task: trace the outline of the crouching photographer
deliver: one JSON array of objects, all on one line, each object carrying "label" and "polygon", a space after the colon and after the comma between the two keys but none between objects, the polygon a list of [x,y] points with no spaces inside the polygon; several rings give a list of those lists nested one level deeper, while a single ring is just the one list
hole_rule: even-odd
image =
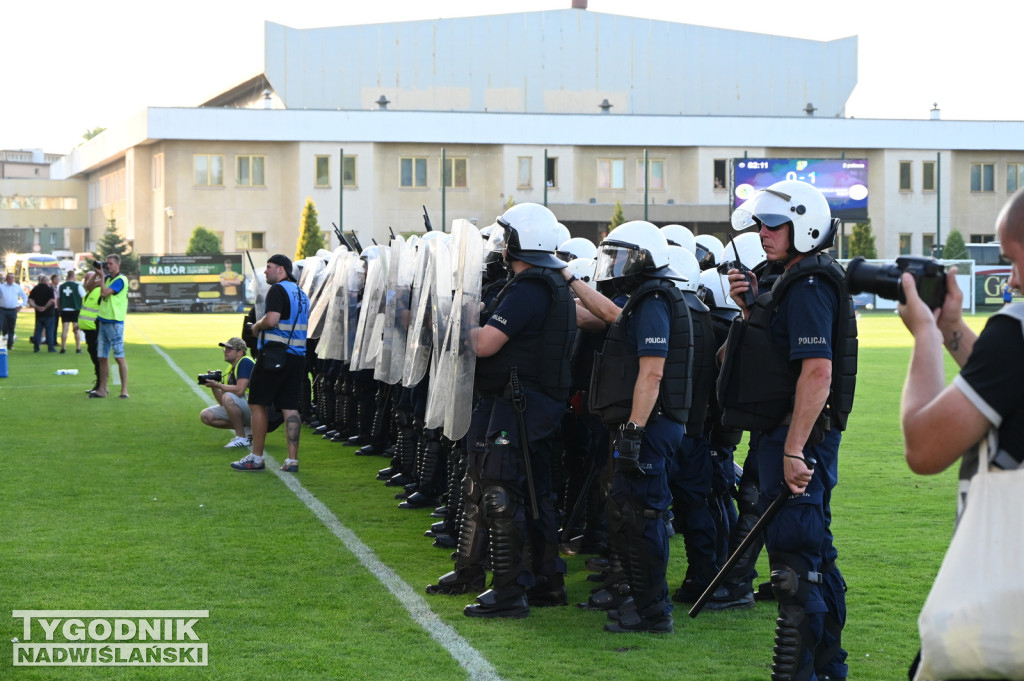
[{"label": "crouching photographer", "polygon": [[219,344],[223,349],[225,362],[231,365],[225,381],[220,370],[198,375],[198,383],[210,387],[218,405],[201,410],[200,417],[203,424],[216,428],[232,429],[235,435],[224,448],[246,447],[251,445],[251,414],[246,398],[250,377],[255,363],[247,354],[247,344],[240,338],[235,337]]}]

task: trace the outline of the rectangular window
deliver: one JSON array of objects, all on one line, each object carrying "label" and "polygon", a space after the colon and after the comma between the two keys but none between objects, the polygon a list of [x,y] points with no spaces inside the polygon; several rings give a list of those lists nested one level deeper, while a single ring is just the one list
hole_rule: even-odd
[{"label": "rectangular window", "polygon": [[1006,168],[1007,182],[1007,193],[1011,194],[1017,191],[1019,188],[1024,187],[1024,164],[1014,163],[1009,163]]},{"label": "rectangular window", "polygon": [[265,247],[265,232],[236,232],[236,251],[253,250],[263,250]]},{"label": "rectangular window", "polygon": [[241,155],[237,157],[237,165],[236,182],[237,186],[242,186],[261,187],[265,186],[264,178],[265,158],[264,156]]},{"label": "rectangular window", "polygon": [[315,161],[315,187],[330,187],[330,156],[316,156]]},{"label": "rectangular window", "polygon": [[549,157],[547,159],[545,171],[545,178],[546,186],[550,188],[554,188],[558,187],[558,175],[557,171],[558,165],[558,157]]},{"label": "rectangular window", "polygon": [[899,255],[907,255],[911,254],[912,235],[908,233],[903,233],[899,235]]},{"label": "rectangular window", "polygon": [[223,171],[224,159],[223,155],[214,155],[198,154],[194,156],[194,184],[197,186],[223,186]]},{"label": "rectangular window", "polygon": [[726,159],[715,159],[713,162],[713,173],[714,189],[728,189],[727,164]]},{"label": "rectangular window", "polygon": [[347,155],[343,157],[342,164],[342,187],[357,187],[356,160],[356,156]]},{"label": "rectangular window", "polygon": [[971,184],[970,187],[971,192],[994,192],[994,164],[990,163],[976,163],[971,165],[970,180]]},{"label": "rectangular window", "polygon": [[922,191],[927,192],[935,191],[936,187],[936,161],[924,161],[922,164]]},{"label": "rectangular window", "polygon": [[912,161],[899,161],[899,191],[912,191]]},{"label": "rectangular window", "polygon": [[402,157],[400,160],[400,186],[410,188],[423,188],[427,186],[427,159],[424,157]]},{"label": "rectangular window", "polygon": [[468,158],[463,158],[450,157],[444,159],[442,171],[443,185],[447,188],[468,188],[468,175],[467,177]]},{"label": "rectangular window", "polygon": [[[650,190],[664,190],[665,186],[664,179],[664,159],[652,159],[648,158],[648,171],[650,179]],[[643,190],[645,176],[643,159],[638,159],[637,164],[637,190]]]},{"label": "rectangular window", "polygon": [[532,157],[518,157],[517,174],[517,188],[532,188]]},{"label": "rectangular window", "polygon": [[994,235],[984,234],[970,234],[969,237],[969,243],[976,244],[990,243],[995,240]]},{"label": "rectangular window", "polygon": [[152,166],[152,190],[159,190],[163,188],[164,157],[163,153],[153,155]]},{"label": "rectangular window", "polygon": [[931,233],[922,234],[922,255],[930,257],[934,255],[933,252],[935,245],[935,234]]},{"label": "rectangular window", "polygon": [[598,189],[622,190],[625,186],[624,171],[625,162],[624,159],[598,159]]}]

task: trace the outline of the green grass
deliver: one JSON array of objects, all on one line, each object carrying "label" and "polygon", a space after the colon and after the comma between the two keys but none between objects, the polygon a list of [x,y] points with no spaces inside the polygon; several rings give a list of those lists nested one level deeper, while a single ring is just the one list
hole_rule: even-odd
[{"label": "green grass", "polygon": [[[13,668],[9,640],[21,636],[21,622],[0,616],[0,679],[449,679],[466,677],[458,664],[413,621],[399,603],[272,473],[238,474],[226,466],[239,452],[221,449],[230,434],[201,426],[197,413],[206,405],[153,347],[154,342],[190,377],[222,364],[216,343],[238,333],[238,315],[132,315],[126,329],[130,400],[88,400],[83,392],[92,382],[87,355],[33,354],[29,343],[31,314],[19,314],[19,342],[9,357],[9,378],[0,379],[0,448],[6,464],[0,480],[0,609],[209,609],[195,630],[209,646],[209,666],[198,668]],[[911,341],[895,314],[877,313],[862,317],[857,403],[841,450],[840,481],[833,498],[834,530],[848,592],[849,618],[844,635],[852,677],[861,681],[901,679],[917,648],[916,619],[950,538],[955,500],[955,472],[929,478],[912,476],[903,461],[897,409]],[[571,608],[537,609],[524,621],[481,621],[464,618],[460,610],[472,598],[429,596],[428,605],[489,661],[503,679],[716,679],[740,681],[768,678],[775,614],[773,604],[760,603],[750,611],[704,614],[692,621],[680,607],[674,636],[617,636],[601,632],[604,616]],[[432,548],[422,533],[431,524],[426,511],[399,511],[392,491],[373,479],[385,458],[353,456],[352,450],[315,437],[306,429],[301,440],[299,481],[417,592],[451,567],[447,552]],[[581,557],[569,558],[570,601],[585,600],[588,588]],[[686,570],[681,536],[673,539],[669,586],[676,588]],[[283,432],[268,438],[268,452],[283,459]],[[54,376],[60,368],[79,368],[79,376]]]}]

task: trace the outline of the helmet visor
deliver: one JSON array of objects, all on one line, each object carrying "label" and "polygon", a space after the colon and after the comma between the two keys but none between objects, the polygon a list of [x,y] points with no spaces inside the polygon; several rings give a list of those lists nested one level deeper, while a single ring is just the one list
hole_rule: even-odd
[{"label": "helmet visor", "polygon": [[793,215],[798,209],[791,204],[792,197],[780,191],[769,189],[758,190],[755,196],[741,204],[733,213],[731,221],[734,229],[738,231],[742,231],[757,224],[762,224],[773,231],[793,220]]},{"label": "helmet visor", "polygon": [[507,228],[500,223],[495,224],[487,241],[484,247],[484,252],[496,252],[500,254],[503,250],[506,243]]},{"label": "helmet visor", "polygon": [[619,245],[604,243],[598,248],[597,262],[595,270],[595,280],[601,281],[634,275],[643,272],[646,264],[646,253],[637,248],[631,248]]}]

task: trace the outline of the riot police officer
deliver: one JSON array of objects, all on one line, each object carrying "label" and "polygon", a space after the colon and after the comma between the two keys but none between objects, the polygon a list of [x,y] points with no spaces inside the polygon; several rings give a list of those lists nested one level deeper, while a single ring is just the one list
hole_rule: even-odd
[{"label": "riot police officer", "polygon": [[571,282],[573,290],[591,313],[611,324],[591,387],[590,408],[598,414],[612,433],[614,472],[608,505],[610,546],[621,562],[630,595],[623,600],[612,597],[605,605],[591,597],[591,604],[611,606],[605,630],[617,633],[637,632],[670,633],[674,630],[666,575],[669,550],[665,517],[671,501],[667,476],[667,461],[681,450],[690,403],[690,373],[692,365],[691,321],[683,296],[672,280],[681,277],[669,265],[667,241],[657,227],[643,220],[621,224],[600,244],[595,279],[607,295],[628,294],[622,310],[609,299],[581,283]]},{"label": "riot police officer", "polygon": [[844,680],[848,673],[840,638],[846,615],[843,577],[835,565],[836,553],[830,528],[830,497],[837,480],[838,448],[853,401],[857,351],[855,314],[842,267],[823,251],[833,244],[838,221],[832,220],[826,198],[811,184],[793,180],[779,182],[757,193],[733,213],[733,227],[740,230],[756,224],[770,266],[764,276],[779,275],[770,289],[759,296],[758,283],[747,271],[729,270],[730,293],[743,312],[730,331],[719,381],[724,423],[755,432],[761,494],[767,501],[781,494],[791,495],[766,528],[764,538],[769,557],[772,588],[779,606],[772,670],[773,681]]}]

